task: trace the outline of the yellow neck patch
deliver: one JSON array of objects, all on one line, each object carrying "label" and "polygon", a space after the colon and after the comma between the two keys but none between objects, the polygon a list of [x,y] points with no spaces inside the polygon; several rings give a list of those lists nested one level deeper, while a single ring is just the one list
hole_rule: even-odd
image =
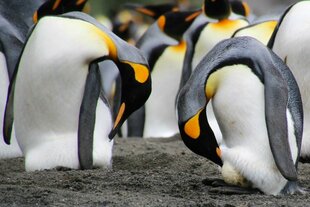
[{"label": "yellow neck patch", "polygon": [[235,20],[223,19],[216,23],[210,23],[210,27],[211,26],[215,29],[227,30],[231,30],[235,31],[237,29],[248,25],[248,23],[244,20],[238,19],[240,20]]},{"label": "yellow neck patch", "polygon": [[127,61],[121,61],[124,63],[128,64],[133,68],[135,76],[135,79],[140,83],[145,83],[147,80],[149,76],[149,71],[147,67],[141,64],[131,62]]},{"label": "yellow neck patch", "polygon": [[199,120],[199,116],[202,110],[202,109],[200,110],[191,118],[187,121],[184,127],[184,130],[187,135],[193,139],[197,139],[200,135],[200,129]]},{"label": "yellow neck patch", "polygon": [[94,26],[93,28],[95,33],[99,35],[104,41],[107,44],[109,52],[109,56],[115,61],[117,60],[117,49],[115,44],[111,38],[112,37],[109,37],[106,33],[102,31],[98,28]]},{"label": "yellow neck patch", "polygon": [[124,113],[125,109],[125,103],[122,103],[119,110],[118,114],[115,121],[113,129],[115,129],[115,128],[119,123]]},{"label": "yellow neck patch", "polygon": [[176,52],[185,52],[186,50],[186,41],[182,40],[178,45],[172,46],[172,49]]}]

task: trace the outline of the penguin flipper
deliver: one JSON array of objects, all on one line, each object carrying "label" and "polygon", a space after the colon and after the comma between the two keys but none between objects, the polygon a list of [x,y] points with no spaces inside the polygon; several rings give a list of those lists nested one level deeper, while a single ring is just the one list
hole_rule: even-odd
[{"label": "penguin flipper", "polygon": [[14,70],[16,71],[14,72],[11,80],[10,83],[8,91],[7,99],[4,116],[3,125],[3,135],[5,143],[9,145],[11,141],[11,137],[14,119],[14,111],[13,113],[14,105],[14,92],[16,76],[17,73],[15,72],[18,70]]},{"label": "penguin flipper", "polygon": [[80,109],[79,119],[78,134],[78,153],[80,165],[81,169],[91,169],[93,166],[93,158],[92,154],[93,148],[93,136],[95,125],[96,113],[96,109],[97,103],[100,93],[101,84],[99,76],[99,67],[96,61],[90,64],[85,86],[84,93]]},{"label": "penguin flipper", "polygon": [[[265,91],[265,114],[268,134],[271,150],[277,166],[282,175],[287,179],[292,181],[297,180],[297,173],[296,168],[294,162],[292,158],[290,146],[288,137],[287,114],[288,97],[289,91],[287,82],[284,80],[283,76],[278,69],[264,71]],[[281,67],[287,67],[283,62],[281,66],[280,63],[275,56],[272,56],[276,65],[272,66],[278,68]]]}]

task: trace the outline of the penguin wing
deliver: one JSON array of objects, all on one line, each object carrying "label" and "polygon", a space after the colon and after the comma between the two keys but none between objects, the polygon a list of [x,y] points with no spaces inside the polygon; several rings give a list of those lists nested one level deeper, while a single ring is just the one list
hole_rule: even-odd
[{"label": "penguin wing", "polygon": [[112,139],[128,116],[143,105],[148,98],[151,92],[151,80],[149,68],[147,61],[143,55],[140,50],[124,41],[111,32],[111,31],[102,25],[92,17],[84,13],[80,12],[72,12],[62,15],[62,17],[78,19],[88,22],[92,24],[102,31],[101,35],[102,35],[106,42],[109,48],[109,56],[115,63],[119,69],[122,83],[121,98],[121,102],[118,114],[115,121],[114,126],[109,136]]},{"label": "penguin wing", "polygon": [[[10,144],[11,139],[12,127],[13,129],[14,115],[13,109],[14,101],[14,97],[15,83],[18,70],[18,68],[22,53],[28,40],[28,38],[27,38],[23,47],[16,62],[15,67],[13,71],[12,75],[10,78],[10,84],[8,90],[7,99],[4,116],[3,127],[3,133],[4,141],[8,144]],[[33,31],[35,27],[35,26],[30,29],[29,33],[30,35]],[[27,36],[30,37],[30,36],[31,35]]]},{"label": "penguin wing", "polygon": [[[287,113],[287,108],[289,100],[289,92],[288,83],[279,69],[280,66],[285,70],[289,70],[284,63],[277,60],[276,64],[270,65],[272,64],[261,65],[261,67],[267,67],[273,70],[265,70],[264,73],[265,97],[265,114],[269,141],[272,153],[276,164],[279,170],[283,176],[289,180],[297,180],[297,174],[294,162],[292,157],[290,145],[288,138]],[[272,69],[273,65],[274,69]]]},{"label": "penguin wing", "polygon": [[92,155],[93,149],[93,135],[95,126],[96,112],[96,108],[98,99],[100,94],[101,86],[100,80],[99,67],[97,62],[92,62],[89,66],[88,74],[86,80],[83,97],[80,109],[79,117],[78,134],[78,153],[80,165],[81,169],[91,169],[93,165],[93,159]]}]

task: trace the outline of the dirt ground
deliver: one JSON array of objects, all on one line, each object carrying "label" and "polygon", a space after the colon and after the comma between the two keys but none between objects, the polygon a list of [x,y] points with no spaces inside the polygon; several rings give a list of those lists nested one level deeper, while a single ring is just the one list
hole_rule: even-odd
[{"label": "dirt ground", "polygon": [[[271,196],[260,194],[239,195],[233,194],[223,194],[215,193],[213,188],[205,185],[202,181],[208,177],[219,177],[220,175],[216,166],[205,159],[194,154],[187,149],[179,137],[165,139],[139,139],[135,138],[125,139],[117,138],[114,148],[113,169],[105,170],[100,169],[88,170],[64,170],[60,171],[54,170],[28,173],[24,171],[23,158],[4,160],[0,160],[0,206],[120,206],[202,206],[209,207],[220,206],[229,207],[238,206],[242,207],[259,206],[310,206],[310,193],[301,195]],[[299,171],[300,186],[310,189],[310,164],[300,164]]]}]

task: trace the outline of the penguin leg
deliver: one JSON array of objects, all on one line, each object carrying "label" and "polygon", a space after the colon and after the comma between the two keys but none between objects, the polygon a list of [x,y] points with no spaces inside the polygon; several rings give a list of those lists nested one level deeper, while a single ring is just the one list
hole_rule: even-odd
[{"label": "penguin leg", "polygon": [[217,178],[207,178],[202,181],[203,184],[213,187],[208,191],[211,193],[230,195],[237,194],[257,194],[262,192],[257,189],[249,188],[247,188],[228,184],[224,182],[224,180]]},{"label": "penguin leg", "polygon": [[302,188],[296,181],[289,181],[285,186],[283,190],[282,189],[281,194],[304,194],[309,193],[309,190],[307,189]]},{"label": "penguin leg", "polygon": [[95,124],[96,114],[96,108],[98,99],[100,95],[101,81],[100,83],[99,67],[97,62],[92,62],[89,67],[89,71],[86,80],[85,86],[84,93],[80,110],[79,118],[78,135],[78,153],[80,165],[81,169],[91,169],[93,165],[93,158],[92,154],[93,150],[93,136]]}]

